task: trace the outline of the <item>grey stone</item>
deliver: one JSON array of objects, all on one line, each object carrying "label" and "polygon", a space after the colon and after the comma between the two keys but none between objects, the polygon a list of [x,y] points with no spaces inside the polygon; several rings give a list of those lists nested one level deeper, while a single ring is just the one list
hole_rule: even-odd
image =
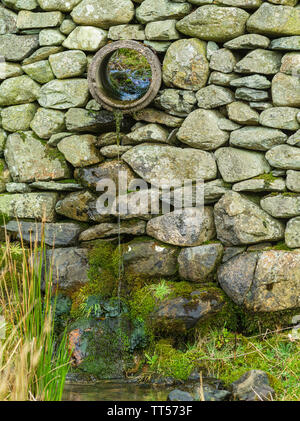
[{"label": "grey stone", "polygon": [[196,96],[198,103],[198,108],[211,109],[223,106],[229,104],[234,101],[234,94],[231,90],[227,88],[214,85],[210,85],[201,89],[197,92]]},{"label": "grey stone", "polygon": [[25,132],[17,133],[17,132],[8,136],[6,144],[5,154],[5,158],[13,179],[16,182],[28,182],[38,180],[51,180],[71,177],[70,176],[70,171],[62,155],[57,151],[50,148],[45,144],[31,132]]},{"label": "grey stone", "polygon": [[283,73],[295,76],[295,77],[300,76],[300,53],[295,52],[292,52],[285,54],[282,59],[280,71]]},{"label": "grey stone", "polygon": [[31,10],[35,9],[38,5],[36,0],[2,0],[2,3],[6,6],[15,10]]},{"label": "grey stone", "polygon": [[222,86],[230,86],[232,81],[240,77],[238,75],[234,73],[228,73],[226,74],[221,72],[213,71],[210,75],[208,83]]},{"label": "grey stone", "polygon": [[38,190],[60,191],[75,191],[82,190],[83,187],[81,185],[74,182],[62,180],[63,181],[57,182],[52,181],[44,182],[40,181],[34,182],[30,184],[30,188],[32,188]]},{"label": "grey stone", "polygon": [[278,194],[274,196],[267,196],[263,198],[260,202],[261,208],[272,216],[276,218],[291,218],[296,216],[300,216],[300,196],[294,195]]},{"label": "grey stone", "polygon": [[61,45],[66,38],[58,29],[44,29],[40,31],[39,36],[39,43],[41,47],[44,46]]},{"label": "grey stone", "polygon": [[189,247],[182,249],[178,257],[179,269],[179,273],[180,277],[186,280],[194,282],[207,282],[213,280],[218,266],[222,259],[223,251],[223,246],[217,242],[216,244],[212,244],[199,246],[195,247]]},{"label": "grey stone", "polygon": [[102,155],[107,158],[116,158],[120,156],[126,152],[131,149],[132,146],[125,146],[111,145],[107,145],[109,146],[105,146],[102,148],[100,150],[101,155]]},{"label": "grey stone", "polygon": [[237,58],[235,56],[229,49],[223,48],[219,49],[212,54],[210,60],[210,69],[217,71],[219,71],[225,73],[232,73],[237,62]]},{"label": "grey stone", "polygon": [[63,12],[69,12],[82,0],[68,0],[67,2],[64,0],[38,0],[38,3],[41,8],[42,9],[46,11],[55,11],[57,10]]},{"label": "grey stone", "polygon": [[224,194],[224,195],[215,206],[214,211],[215,222],[218,239],[225,245],[232,246],[236,245],[253,244],[268,241],[277,241],[283,238],[284,232],[284,225],[279,221],[273,218],[256,204],[238,193],[232,191]]},{"label": "grey stone", "polygon": [[246,373],[237,380],[231,384],[232,392],[233,396],[236,400],[245,401],[270,401],[274,397],[275,391],[270,387],[268,375],[264,372],[260,370],[251,370]]},{"label": "grey stone", "polygon": [[207,150],[212,150],[216,149],[228,141],[229,135],[228,133],[220,128],[220,125],[224,117],[217,111],[199,109],[190,113],[179,130],[177,137],[180,141],[192,147]]},{"label": "grey stone", "polygon": [[78,239],[79,235],[84,229],[80,224],[74,222],[70,223],[66,222],[56,223],[48,223],[46,224],[21,221],[9,221],[6,225],[6,229],[8,232],[16,235],[18,239],[22,238],[25,242],[36,242],[41,243],[42,238],[46,245],[50,246],[63,247],[75,245]]},{"label": "grey stone", "polygon": [[71,77],[81,76],[86,70],[87,62],[86,56],[83,51],[79,51],[73,50],[75,51],[66,51],[61,53],[55,54],[50,56],[49,61],[53,72],[57,79],[65,79]]},{"label": "grey stone", "polygon": [[300,50],[300,36],[293,36],[289,37],[286,37],[274,39],[272,40],[270,45],[270,49],[277,50],[283,50],[281,51],[290,50]]},{"label": "grey stone", "polygon": [[141,41],[146,39],[145,32],[143,25],[133,24],[126,24],[122,25],[119,25],[110,27],[108,34],[108,39],[111,39],[115,41],[120,40],[141,40]]},{"label": "grey stone", "polygon": [[278,178],[270,181],[261,177],[263,178],[256,178],[240,182],[233,185],[232,190],[238,192],[267,192],[265,191],[276,192],[280,191],[282,192],[286,190],[285,180],[282,178]]},{"label": "grey stone", "polygon": [[194,92],[184,90],[168,89],[160,91],[155,100],[155,105],[171,114],[176,116],[183,117],[187,116],[191,112],[192,112],[195,106],[196,102],[196,97]]},{"label": "grey stone", "polygon": [[145,40],[144,43],[146,45],[154,50],[158,53],[165,53],[172,44],[172,42],[162,41],[151,41]]},{"label": "grey stone", "polygon": [[132,148],[122,156],[122,159],[141,177],[146,181],[156,186],[172,186],[177,187],[182,186],[183,181],[187,179],[196,180],[201,178],[207,180],[216,178],[216,164],[212,155],[208,152],[186,148],[184,149],[171,146],[142,144]]},{"label": "grey stone", "polygon": [[230,190],[230,185],[226,184],[222,179],[219,179],[208,182],[207,181],[204,185],[204,200],[205,204],[208,204],[213,203],[217,201],[221,198],[223,194]]},{"label": "grey stone", "polygon": [[294,192],[299,193],[300,193],[300,171],[288,170],[286,173],[287,177],[286,178],[286,184],[288,189]]},{"label": "grey stone", "polygon": [[161,241],[166,243],[183,247],[187,247],[200,245],[214,238],[215,234],[215,228],[213,218],[213,211],[211,207],[206,207],[202,209],[196,208],[186,208],[182,210],[177,210],[152,219],[147,223],[147,235],[151,236]]},{"label": "grey stone", "polygon": [[298,109],[291,107],[274,107],[266,110],[261,113],[260,118],[260,125],[281,129],[286,130],[297,130],[300,128],[300,124],[297,120]]},{"label": "grey stone", "polygon": [[65,18],[60,27],[60,32],[64,34],[64,35],[68,35],[76,28],[76,24],[74,23],[72,19],[68,18]]},{"label": "grey stone", "polygon": [[16,63],[2,62],[0,62],[0,81],[8,78],[20,76],[23,74],[23,71],[20,65]]},{"label": "grey stone", "polygon": [[152,142],[167,143],[169,134],[167,130],[163,127],[157,124],[148,124],[142,127],[141,127],[126,135],[125,140],[123,140],[122,144],[137,144],[147,142]]},{"label": "grey stone", "polygon": [[77,26],[69,35],[67,39],[63,43],[63,47],[70,49],[77,49],[85,51],[92,52],[96,51],[100,48],[106,44],[107,38],[107,31],[93,26]]},{"label": "grey stone", "polygon": [[224,147],[218,149],[215,153],[219,170],[224,181],[227,182],[232,183],[244,180],[266,173],[270,172],[270,167],[265,158],[263,153],[250,151],[229,147]]},{"label": "grey stone", "polygon": [[230,83],[231,86],[236,87],[242,87],[258,89],[267,89],[271,87],[271,83],[265,76],[259,75],[253,75],[244,77],[241,78],[233,79]]},{"label": "grey stone", "polygon": [[5,130],[12,132],[26,130],[30,129],[30,124],[37,110],[37,106],[34,104],[25,104],[23,105],[19,105],[3,108],[1,111],[2,125]]},{"label": "grey stone", "polygon": [[43,107],[57,109],[65,109],[73,107],[78,107],[86,105],[88,99],[89,93],[87,80],[83,79],[75,79],[58,80],[54,80],[42,86],[39,93],[38,100],[39,104]]},{"label": "grey stone", "polygon": [[13,12],[11,10],[7,9],[1,5],[0,6],[0,35],[2,35],[10,33],[16,33],[17,31],[16,20],[17,22],[17,15]]},{"label": "grey stone", "polygon": [[156,123],[166,125],[166,126],[176,128],[181,126],[183,122],[183,119],[176,116],[173,116],[169,114],[159,110],[157,110],[153,108],[145,108],[135,113],[133,116],[136,121],[145,121],[151,123]]},{"label": "grey stone", "polygon": [[10,183],[6,183],[6,191],[10,193],[27,193],[31,192],[31,188],[25,183],[20,183],[8,182]]},{"label": "grey stone", "polygon": [[260,48],[268,48],[270,43],[270,39],[262,35],[256,34],[245,34],[231,40],[225,43],[224,46],[225,48],[234,49],[251,49],[249,50]]},{"label": "grey stone", "polygon": [[239,99],[247,101],[265,101],[269,99],[269,95],[267,91],[260,90],[254,89],[246,88],[242,87],[244,88],[238,88],[235,93],[236,100],[237,99]]},{"label": "grey stone", "polygon": [[300,149],[298,148],[287,145],[280,145],[273,148],[266,153],[266,158],[272,167],[283,169],[300,170]]},{"label": "grey stone", "polygon": [[137,20],[143,24],[149,23],[149,22],[165,20],[170,19],[178,19],[183,17],[189,13],[192,8],[191,4],[184,2],[176,3],[169,0],[144,0],[140,6],[136,10],[136,16]]},{"label": "grey stone", "polygon": [[89,25],[107,29],[111,26],[128,23],[134,18],[134,6],[131,0],[83,0],[72,10],[71,16],[75,23],[82,25]]},{"label": "grey stone", "polygon": [[0,106],[4,106],[15,105],[34,102],[37,98],[39,94],[40,90],[40,86],[29,77],[25,75],[17,77],[11,78],[4,80],[0,86]]},{"label": "grey stone", "polygon": [[285,241],[286,245],[290,248],[300,248],[300,217],[296,217],[291,219],[287,222],[285,233]]},{"label": "grey stone", "polygon": [[144,235],[146,230],[146,222],[141,220],[133,220],[126,221],[121,221],[120,224],[116,223],[104,223],[97,225],[95,225],[82,232],[80,235],[80,241],[90,241],[95,239],[104,238],[125,234],[132,235]]},{"label": "grey stone", "polygon": [[171,19],[169,20],[153,22],[148,23],[145,28],[145,33],[146,39],[150,40],[163,41],[176,40],[180,38],[180,33],[177,31],[176,26],[177,21],[175,19]]},{"label": "grey stone", "polygon": [[48,59],[49,55],[55,54],[62,51],[64,49],[60,46],[45,46],[47,47],[42,47],[37,50],[29,57],[24,59],[22,64],[25,65],[34,63],[43,60]]},{"label": "grey stone", "polygon": [[62,111],[45,109],[46,108],[39,108],[36,112],[32,121],[30,125],[31,129],[35,132],[37,136],[43,139],[48,139],[54,134],[59,133],[65,129],[64,117],[64,113]]},{"label": "grey stone", "polygon": [[[246,22],[250,14],[241,9],[232,7],[221,7],[214,5],[206,5],[201,7],[200,7],[177,23],[177,29],[184,34],[193,37],[197,37],[204,40],[218,41],[222,42],[230,40],[244,34],[245,32]],[[219,25],[215,25],[217,21]]]},{"label": "grey stone", "polygon": [[187,391],[182,391],[178,389],[174,389],[176,390],[172,390],[168,395],[167,401],[174,401],[176,402],[179,401],[192,401],[194,400],[190,393],[186,392]]},{"label": "grey stone", "polygon": [[186,39],[175,41],[168,50],[165,56],[163,64],[163,79],[165,84],[170,87],[176,87],[191,90],[197,90],[205,86],[209,73],[209,65],[206,56],[206,43],[196,38]]},{"label": "grey stone", "polygon": [[[277,73],[272,81],[272,94],[273,104],[276,106],[300,107],[300,72],[298,76],[293,76],[282,73]],[[293,69],[297,69],[296,67]]]},{"label": "grey stone", "polygon": [[90,165],[96,164],[103,161],[103,158],[95,147],[96,137],[92,135],[75,135],[64,138],[60,141],[58,145],[59,151],[63,153],[67,161],[71,163],[75,167],[82,167]]},{"label": "grey stone", "polygon": [[34,13],[30,11],[23,11],[23,10],[18,13],[17,24],[18,29],[27,29],[40,28],[55,27],[60,26],[63,20],[63,15],[60,11],[48,12],[42,12]]},{"label": "grey stone", "polygon": [[4,194],[0,196],[0,212],[5,215],[11,218],[26,219],[35,219],[39,221],[52,222],[55,218],[55,204],[58,198],[57,193],[46,193],[41,193],[10,194]]},{"label": "grey stone", "polygon": [[280,70],[282,54],[277,52],[261,49],[256,49],[247,54],[244,58],[237,63],[234,70],[239,73],[257,73],[266,75],[270,75],[275,74]]},{"label": "grey stone", "polygon": [[27,65],[23,65],[22,68],[25,73],[32,79],[39,83],[44,84],[49,82],[55,78],[49,63],[48,60],[43,60],[41,61],[35,62]]},{"label": "grey stone", "polygon": [[259,121],[259,113],[254,110],[247,104],[243,102],[239,101],[234,101],[226,107],[228,114],[229,119],[243,125],[258,125]]},{"label": "grey stone", "polygon": [[90,202],[96,199],[94,195],[88,191],[83,191],[79,192],[71,193],[66,196],[61,200],[57,202],[56,207],[56,212],[61,215],[74,220],[86,222],[89,221],[88,211]]},{"label": "grey stone", "polygon": [[280,130],[272,129],[261,127],[244,127],[231,133],[230,138],[230,145],[250,149],[262,151],[266,151],[278,145],[285,143],[287,139],[287,135]]},{"label": "grey stone", "polygon": [[6,34],[4,35],[0,35],[0,55],[4,57],[6,60],[16,62],[23,60],[31,54],[38,48],[39,44],[38,35],[23,35],[21,36],[13,34]]}]

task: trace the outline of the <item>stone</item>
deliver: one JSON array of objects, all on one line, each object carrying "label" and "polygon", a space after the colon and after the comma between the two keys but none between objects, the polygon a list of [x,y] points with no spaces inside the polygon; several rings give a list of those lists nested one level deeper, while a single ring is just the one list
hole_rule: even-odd
[{"label": "stone", "polygon": [[237,62],[237,60],[235,56],[229,49],[223,48],[219,49],[212,54],[210,60],[210,66],[209,64],[210,69],[224,73],[232,73]]},{"label": "stone", "polygon": [[270,102],[251,102],[253,101],[249,102],[250,107],[255,109],[259,111],[263,111],[269,108],[272,108],[273,106],[274,105]]},{"label": "stone", "polygon": [[176,87],[189,90],[197,90],[205,86],[209,73],[209,65],[206,56],[206,43],[196,38],[190,39],[183,39],[174,42],[167,51],[163,64],[163,79],[165,84],[170,87]]},{"label": "stone", "polygon": [[122,143],[123,145],[128,143],[131,144],[137,144],[147,142],[152,142],[167,143],[169,134],[167,130],[163,127],[157,124],[148,124],[143,126],[126,135],[126,136]]},{"label": "stone", "polygon": [[300,128],[300,124],[297,120],[298,109],[291,107],[275,107],[273,108],[269,108],[261,113],[260,118],[260,125],[281,129],[286,130],[297,130]]},{"label": "stone", "polygon": [[88,249],[75,247],[69,247],[65,248],[59,248],[47,251],[47,262],[51,264],[53,277],[53,284],[58,287],[60,291],[74,291],[74,289],[82,286],[88,282],[88,272],[89,268],[88,257]]},{"label": "stone", "polygon": [[246,401],[268,401],[272,400],[275,393],[275,391],[270,387],[268,375],[264,372],[260,370],[251,370],[247,372],[237,380],[231,384],[232,394],[235,400]]},{"label": "stone", "polygon": [[134,179],[136,179],[136,176],[127,164],[121,161],[115,160],[110,160],[96,166],[81,168],[77,168],[74,173],[74,177],[85,187],[95,191],[97,187],[98,182],[104,179],[110,179],[115,183],[117,190],[119,187],[119,173],[125,173],[129,184]]},{"label": "stone", "polygon": [[248,101],[265,101],[269,99],[269,95],[267,91],[253,89],[242,87],[243,88],[238,88],[235,93],[235,98],[238,99]]},{"label": "stone", "polygon": [[8,233],[16,235],[17,239],[21,239],[27,242],[36,242],[41,243],[42,239],[42,231],[43,233],[43,240],[45,244],[51,247],[55,246],[58,247],[66,247],[75,245],[78,239],[80,232],[82,232],[84,228],[79,224],[74,222],[70,223],[68,222],[50,223],[44,224],[36,222],[16,221],[9,221],[6,225],[6,229]]},{"label": "stone", "polygon": [[20,183],[8,182],[10,183],[6,183],[6,191],[10,193],[27,193],[31,192],[31,188],[25,183]]},{"label": "stone", "polygon": [[102,148],[100,150],[101,155],[102,155],[107,158],[116,158],[120,156],[126,152],[131,149],[132,146],[122,146],[114,145],[110,145]]},{"label": "stone", "polygon": [[174,402],[183,401],[194,401],[194,400],[191,394],[185,391],[180,390],[178,389],[174,389],[168,394],[167,401],[176,401]]},{"label": "stone", "polygon": [[277,73],[272,81],[272,94],[273,104],[276,106],[300,107],[300,76],[293,76],[282,73]]},{"label": "stone", "polygon": [[218,274],[219,282],[222,288],[226,293],[236,304],[245,306],[247,310],[257,312],[270,312],[291,309],[299,307],[299,298],[298,294],[299,286],[300,255],[299,250],[291,252],[270,250],[268,251],[243,253],[231,259],[220,267]]},{"label": "stone", "polygon": [[177,261],[178,249],[155,240],[143,236],[141,239],[135,239],[128,243],[123,245],[123,253],[122,255],[125,272],[127,276],[145,277],[170,276],[175,275],[177,271]]},{"label": "stone", "polygon": [[107,31],[102,29],[91,26],[78,26],[71,32],[67,38],[63,43],[63,47],[70,49],[77,49],[90,52],[94,52],[106,44],[107,38]]},{"label": "stone", "polygon": [[277,52],[261,49],[256,49],[247,54],[243,59],[238,62],[234,68],[235,72],[242,73],[256,73],[260,74],[269,75],[275,74],[280,71],[281,64],[282,54]]},{"label": "stone", "polygon": [[147,235],[151,236],[162,242],[183,247],[190,247],[200,245],[214,238],[215,234],[215,230],[213,218],[213,211],[211,207],[205,207],[203,208],[186,208],[182,210],[177,210],[154,218],[149,221],[147,225]]},{"label": "stone", "polygon": [[60,26],[63,20],[63,15],[60,11],[48,12],[42,12],[34,13],[30,11],[23,11],[23,10],[18,13],[17,24],[18,29],[31,29],[40,28],[55,27]]},{"label": "stone", "polygon": [[215,152],[218,168],[224,181],[230,183],[232,183],[244,180],[269,172],[271,168],[265,158],[263,153],[245,150],[229,147],[222,147]]},{"label": "stone", "polygon": [[266,151],[274,147],[285,143],[287,139],[287,135],[281,131],[276,129],[267,128],[261,127],[244,127],[231,133],[230,138],[230,145],[239,147],[261,151]]},{"label": "stone", "polygon": [[230,86],[231,81],[240,77],[238,75],[234,73],[228,73],[226,74],[221,72],[213,71],[210,75],[209,79],[208,84],[213,84],[223,86]]},{"label": "stone", "polygon": [[222,179],[218,179],[205,183],[204,186],[204,200],[205,204],[208,204],[213,203],[217,201],[221,198],[223,194],[230,190],[230,185],[226,184]]},{"label": "stone", "polygon": [[66,178],[70,178],[70,171],[62,155],[58,151],[53,150],[31,132],[26,132],[16,133],[18,132],[8,135],[4,154],[6,161],[13,179],[16,182],[29,182],[39,180],[52,180]]},{"label": "stone", "polygon": [[186,117],[189,113],[193,111],[197,101],[194,92],[190,91],[183,90],[169,89],[164,90],[160,91],[154,101],[155,105],[159,108],[164,110],[170,114],[181,117]]},{"label": "stone", "polygon": [[224,117],[217,111],[216,111],[198,109],[190,113],[177,133],[177,138],[182,142],[192,147],[207,150],[214,150],[226,143],[229,138],[229,134],[220,128],[220,123]]},{"label": "stone", "polygon": [[282,57],[280,72],[291,75],[296,76],[294,77],[300,76],[300,53],[295,52],[291,52],[286,54]]},{"label": "stone", "polygon": [[132,148],[122,156],[122,159],[141,177],[147,182],[157,186],[168,186],[181,187],[185,179],[194,180],[200,179],[209,180],[216,178],[217,170],[215,161],[212,155],[208,152],[186,148],[184,149],[171,146],[142,144]]},{"label": "stone", "polygon": [[288,248],[300,248],[300,217],[296,217],[291,219],[287,222],[285,233],[285,242]]},{"label": "stone", "polygon": [[189,247],[182,249],[178,256],[179,270],[179,274],[181,278],[193,282],[208,282],[213,280],[217,269],[222,259],[223,251],[223,246],[218,243],[214,243],[216,244],[211,244],[194,247]]},{"label": "stone", "polygon": [[68,35],[76,28],[76,24],[74,23],[72,19],[68,18],[65,18],[60,27],[60,32],[64,34],[64,35]]},{"label": "stone", "polygon": [[57,182],[51,181],[46,182],[40,181],[34,182],[30,184],[30,188],[36,189],[39,190],[60,191],[73,191],[82,190],[83,188],[81,185],[72,180],[62,180]]},{"label": "stone", "polygon": [[15,10],[31,10],[35,9],[38,5],[36,0],[2,0],[2,3],[6,6]]},{"label": "stone", "polygon": [[[177,29],[184,34],[190,36],[199,38],[203,40],[221,42],[229,41],[245,33],[246,24],[249,14],[245,11],[241,9],[233,7],[221,7],[214,5],[205,5],[200,7],[177,23]],[[215,25],[217,21],[219,25]]]},{"label": "stone", "polygon": [[32,79],[39,83],[44,84],[49,82],[55,78],[49,63],[48,60],[44,60],[22,66],[23,71]]},{"label": "stone", "polygon": [[4,159],[0,159],[0,191],[1,193],[6,191],[6,184],[10,182],[11,180],[9,169],[7,167],[6,163]]},{"label": "stone", "polygon": [[75,7],[71,13],[71,16],[74,22],[81,25],[89,25],[106,29],[112,26],[122,24],[127,24],[133,19],[135,10],[132,1],[128,0],[83,0]]},{"label": "stone", "polygon": [[279,192],[277,191],[285,192],[286,188],[285,182],[283,178],[278,178],[271,181],[263,178],[256,178],[240,182],[233,185],[232,190],[238,192],[264,192],[268,191],[273,192]]},{"label": "stone", "polygon": [[201,325],[201,320],[206,320],[210,317],[214,317],[217,313],[223,309],[226,304],[222,292],[213,288],[205,287],[200,290],[196,290],[191,293],[184,296],[172,298],[167,298],[158,303],[151,315],[152,318],[157,326],[172,335],[175,327],[177,333],[181,331],[186,333],[186,330],[191,329],[199,323]]},{"label": "stone", "polygon": [[71,193],[66,196],[61,200],[57,202],[56,207],[56,212],[61,215],[74,220],[85,222],[89,221],[88,211],[89,209],[89,202],[95,200],[95,196],[88,191],[81,191],[79,192]]},{"label": "stone", "polygon": [[225,43],[224,46],[225,48],[234,49],[232,50],[238,49],[236,50],[243,49],[250,50],[260,48],[268,48],[270,44],[270,39],[265,36],[257,34],[245,34],[231,40]]},{"label": "stone", "polygon": [[279,145],[269,150],[266,154],[266,158],[269,163],[273,167],[281,169],[296,170],[300,170],[300,149],[296,147],[288,146],[290,145]]},{"label": "stone", "polygon": [[58,29],[44,29],[40,31],[39,36],[39,42],[40,46],[44,46],[61,45],[66,38]]},{"label": "stone", "polygon": [[81,0],[68,0],[67,2],[64,0],[38,0],[38,3],[41,8],[42,9],[46,11],[58,11],[56,10],[63,12],[71,12],[73,9]]},{"label": "stone", "polygon": [[226,109],[227,109],[229,119],[243,125],[258,125],[259,123],[259,113],[254,110],[247,104],[241,101],[234,101],[227,105]]},{"label": "stone", "polygon": [[64,117],[64,113],[61,111],[42,108],[38,108],[30,125],[31,129],[35,132],[36,135],[42,139],[49,139],[52,135],[60,132],[65,129]]},{"label": "stone", "polygon": [[248,76],[240,78],[234,79],[230,82],[230,85],[234,87],[243,87],[257,89],[267,89],[271,87],[271,82],[264,76],[255,74],[255,75]]},{"label": "stone", "polygon": [[188,2],[184,2],[176,3],[169,0],[144,0],[141,4],[136,10],[136,17],[139,22],[145,24],[151,22],[164,20],[171,19],[179,19],[191,12],[192,6]]},{"label": "stone", "polygon": [[57,109],[61,110],[73,107],[78,107],[86,105],[89,95],[88,85],[87,80],[83,79],[75,79],[58,80],[54,80],[41,87],[40,92],[38,97],[38,101],[41,106],[47,108]]},{"label": "stone", "polygon": [[[4,150],[7,137],[7,133],[2,129],[0,129],[0,156],[4,156],[3,155]],[[1,118],[1,113],[0,115],[0,120]]]},{"label": "stone", "polygon": [[296,216],[300,216],[300,196],[296,195],[291,195],[282,193],[284,194],[277,194],[273,196],[272,195],[264,197],[260,202],[260,205],[262,208],[264,210],[272,216],[276,218],[291,218]]},{"label": "stone", "polygon": [[16,105],[34,102],[37,98],[39,94],[40,90],[40,86],[29,77],[25,75],[17,77],[11,78],[4,80],[0,86],[0,106]]},{"label": "stone", "polygon": [[23,71],[20,65],[15,63],[1,62],[0,63],[0,81],[8,78],[20,76],[23,74]]},{"label": "stone", "polygon": [[207,46],[207,59],[210,60],[212,55],[215,51],[219,50],[219,48],[220,48],[216,42],[212,41],[208,41]]},{"label": "stone", "polygon": [[151,48],[157,53],[165,53],[172,44],[172,42],[162,41],[151,41],[145,40],[144,43],[147,46]]},{"label": "stone", "polygon": [[288,189],[294,192],[299,193],[300,193],[300,171],[288,170],[286,173],[287,177],[286,178],[286,184]]},{"label": "stone", "polygon": [[143,25],[133,24],[126,24],[122,25],[119,25],[110,27],[108,34],[108,39],[115,40],[113,41],[122,40],[141,40],[141,41],[146,39],[145,32]]},{"label": "stone", "polygon": [[64,49],[60,46],[45,46],[47,47],[42,47],[37,50],[29,57],[24,59],[22,64],[25,65],[30,64],[47,59],[50,55],[55,54],[62,51]]},{"label": "stone", "polygon": [[177,31],[176,26],[177,21],[174,19],[169,19],[171,20],[152,22],[148,23],[145,28],[145,33],[146,39],[151,40],[161,41],[176,40],[180,38],[180,33]]},{"label": "stone", "polygon": [[139,235],[144,235],[146,230],[146,222],[141,220],[136,220],[132,219],[134,220],[124,221],[120,222],[120,226],[118,223],[104,223],[97,225],[95,225],[82,232],[80,236],[80,241],[90,241],[95,239],[104,238],[125,234],[138,236]]},{"label": "stone", "polygon": [[162,124],[169,127],[173,127],[176,128],[181,126],[183,121],[183,119],[178,117],[173,116],[162,111],[154,109],[155,108],[145,108],[141,110],[136,112],[133,117],[137,121],[145,121],[151,123],[155,123]]},{"label": "stone", "polygon": [[218,5],[227,6],[233,6],[248,9],[256,9],[260,7],[262,3],[262,0],[215,0],[214,3]]},{"label": "stone", "polygon": [[236,192],[231,191],[224,194],[214,208],[214,215],[217,234],[217,238],[225,245],[232,246],[237,246],[246,244],[253,244],[268,241],[277,241],[283,238],[284,232],[284,225],[279,221],[273,218],[256,204],[250,200]]},{"label": "stone", "polygon": [[42,192],[44,193],[6,194],[0,195],[0,212],[10,218],[27,219],[35,219],[39,221],[53,222],[55,218],[55,205],[58,198],[57,193],[48,193]]},{"label": "stone", "polygon": [[265,1],[255,13],[251,15],[247,22],[247,32],[273,36],[300,35],[300,9],[284,6],[272,5],[266,2]]},{"label": "stone", "polygon": [[66,137],[71,136],[75,133],[67,132],[62,132],[55,134],[51,135],[51,136],[47,143],[49,146],[56,147],[60,141],[61,140]]},{"label": "stone", "polygon": [[223,106],[229,104],[234,101],[234,94],[231,90],[227,88],[214,85],[210,85],[201,89],[197,92],[196,96],[198,103],[198,108],[211,109]]},{"label": "stone", "polygon": [[283,50],[281,51],[290,50],[300,50],[300,36],[293,36],[289,37],[286,37],[274,39],[272,40],[270,45],[270,49],[277,50]]},{"label": "stone", "polygon": [[87,62],[86,55],[82,51],[70,50],[50,56],[49,61],[53,72],[57,79],[64,79],[73,77],[80,76],[86,71]]},{"label": "stone", "polygon": [[95,147],[96,137],[92,135],[73,135],[63,139],[59,142],[58,147],[59,151],[64,155],[67,161],[71,163],[75,167],[82,167],[96,164],[103,161],[103,158]]},{"label": "stone", "polygon": [[3,108],[1,112],[2,124],[3,128],[8,131],[11,132],[26,130],[30,129],[30,124],[37,110],[36,104],[23,104],[25,105],[20,105]]},{"label": "stone", "polygon": [[0,35],[2,35],[10,33],[16,33],[17,31],[16,20],[17,22],[17,15],[13,12],[11,10],[7,9],[1,5],[0,6]]},{"label": "stone", "polygon": [[5,34],[0,36],[0,56],[3,56],[5,60],[16,62],[20,61],[24,59],[34,52],[39,46],[39,41],[37,35],[25,35]]},{"label": "stone", "polygon": [[[70,108],[67,112],[65,116],[66,120],[66,126],[69,131],[76,132],[94,132],[98,134],[107,132],[110,130],[115,130],[116,126],[114,113],[104,110],[96,111],[79,108]],[[124,117],[121,127],[127,124],[128,120]],[[117,143],[116,140],[112,143]]]}]

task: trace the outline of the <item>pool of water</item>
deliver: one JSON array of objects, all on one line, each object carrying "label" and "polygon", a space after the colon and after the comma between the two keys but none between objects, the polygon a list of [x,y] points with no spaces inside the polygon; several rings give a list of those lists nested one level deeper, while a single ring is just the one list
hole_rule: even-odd
[{"label": "pool of water", "polygon": [[169,392],[175,388],[174,386],[162,386],[122,382],[118,381],[104,380],[95,384],[66,384],[63,397],[63,401],[166,401]]}]

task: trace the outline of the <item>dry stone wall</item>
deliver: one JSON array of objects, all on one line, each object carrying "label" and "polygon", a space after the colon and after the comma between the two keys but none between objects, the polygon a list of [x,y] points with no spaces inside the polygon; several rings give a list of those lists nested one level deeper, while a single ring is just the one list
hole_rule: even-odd
[{"label": "dry stone wall", "polygon": [[[197,225],[190,226],[189,209],[160,216],[138,215],[134,218],[121,220],[120,231],[124,245],[125,272],[137,277],[181,279],[197,285],[213,282],[236,303],[251,311],[262,312],[295,309],[300,306],[300,9],[297,0],[143,0],[2,0],[0,8],[0,107],[1,111],[0,138],[0,211],[8,220],[7,230],[17,236],[18,226],[14,218],[21,220],[24,238],[29,240],[29,231],[40,235],[42,216],[46,221],[46,244],[55,243],[56,282],[62,290],[70,293],[88,282],[88,253],[99,238],[114,241],[119,231],[116,218],[97,214],[95,205],[97,180],[108,177],[116,181],[119,169],[126,172],[129,180],[139,177],[154,185],[163,179],[205,179],[205,216]],[[161,90],[151,106],[124,120],[122,146],[116,145],[115,118],[92,99],[87,82],[87,69],[95,53],[108,42],[132,38],[156,50],[162,64],[163,82]],[[158,309],[158,317],[181,317],[190,328],[203,316],[217,311],[216,299],[208,305],[204,298],[199,298],[201,311],[189,315],[184,303],[176,298],[171,316],[167,305]]]}]

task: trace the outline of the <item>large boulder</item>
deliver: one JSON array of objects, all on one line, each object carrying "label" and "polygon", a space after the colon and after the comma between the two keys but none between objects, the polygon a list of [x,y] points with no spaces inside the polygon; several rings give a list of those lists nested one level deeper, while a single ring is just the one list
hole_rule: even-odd
[{"label": "large boulder", "polygon": [[208,152],[187,148],[184,149],[170,146],[143,144],[132,148],[122,156],[122,159],[141,177],[147,182],[157,186],[171,186],[180,187],[186,179],[193,180],[201,179],[208,180],[216,178],[216,164],[212,155]]},{"label": "large boulder", "polygon": [[198,246],[214,238],[215,234],[215,229],[213,215],[213,209],[210,207],[201,208],[188,208],[181,210],[177,210],[154,218],[147,223],[147,234],[163,242],[184,247]]},{"label": "large boulder", "polygon": [[268,251],[243,253],[231,259],[221,266],[218,273],[219,282],[223,290],[232,298],[234,302],[240,305],[244,305],[248,310],[258,312],[270,312],[296,308],[300,306],[299,292],[300,282],[300,253],[299,250],[291,252],[270,250]]},{"label": "large boulder", "polygon": [[215,206],[214,211],[215,221],[218,239],[224,244],[230,246],[234,245],[253,244],[268,241],[277,241],[283,238],[284,234],[284,225],[279,221],[273,218],[253,202],[238,193],[232,191],[226,193]]},{"label": "large boulder", "polygon": [[56,150],[51,148],[31,132],[17,132],[8,136],[6,144],[5,152],[4,152],[7,164],[10,170],[13,180],[17,182],[27,182],[39,180],[51,180],[69,178],[71,174],[67,164],[63,156]]},{"label": "large boulder", "polygon": [[168,86],[191,90],[197,90],[206,85],[209,73],[209,65],[206,56],[206,43],[196,38],[186,39],[175,41],[168,49],[163,62],[163,77],[164,83]]},{"label": "large boulder", "polygon": [[221,7],[214,5],[205,5],[200,7],[177,23],[177,29],[184,34],[189,36],[196,37],[204,40],[220,42],[224,42],[232,39],[244,34],[245,32],[246,24],[249,14],[245,11],[241,9],[233,7]]}]

